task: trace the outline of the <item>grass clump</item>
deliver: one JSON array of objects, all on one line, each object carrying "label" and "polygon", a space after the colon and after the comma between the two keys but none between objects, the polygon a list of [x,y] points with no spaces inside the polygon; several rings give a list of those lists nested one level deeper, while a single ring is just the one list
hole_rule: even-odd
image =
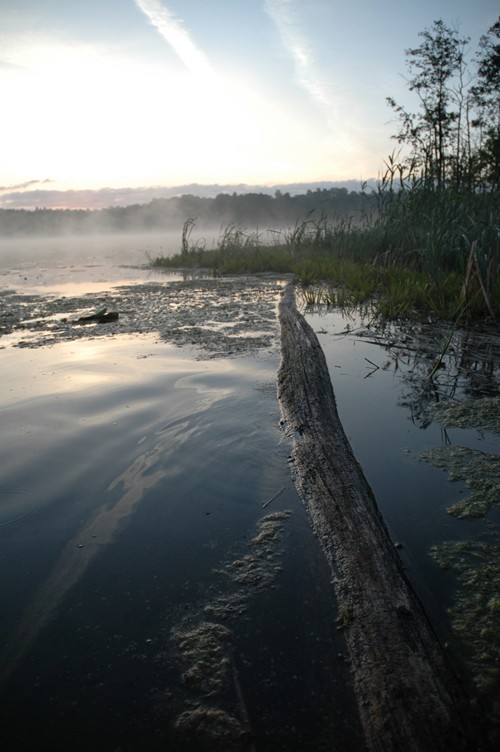
[{"label": "grass clump", "polygon": [[203,240],[194,244],[190,243],[190,236],[195,224],[195,220],[189,219],[184,223],[182,235],[182,245],[180,253],[170,257],[161,256],[152,260],[153,266],[166,269],[177,269],[204,270],[216,276],[269,272],[292,273],[293,269],[289,249],[283,244],[264,245],[258,232],[250,232],[246,228],[233,224],[221,228],[218,240],[214,248],[207,249]]}]

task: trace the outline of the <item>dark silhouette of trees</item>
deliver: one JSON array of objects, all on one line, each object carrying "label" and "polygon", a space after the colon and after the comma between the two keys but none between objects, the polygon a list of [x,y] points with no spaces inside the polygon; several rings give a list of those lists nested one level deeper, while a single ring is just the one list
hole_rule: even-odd
[{"label": "dark silhouette of trees", "polygon": [[0,210],[0,232],[3,236],[24,235],[56,235],[62,233],[84,234],[106,232],[150,232],[166,230],[180,232],[186,219],[195,217],[198,229],[209,228],[216,231],[227,225],[244,226],[253,230],[277,230],[294,225],[313,215],[317,218],[327,214],[333,219],[340,217],[359,217],[365,206],[366,197],[360,193],[342,188],[318,189],[298,195],[276,191],[274,196],[267,193],[220,193],[214,198],[201,197],[189,194],[168,198],[156,199],[148,203],[97,210],[73,210],[39,209],[32,211],[17,209]]},{"label": "dark silhouette of trees", "polygon": [[409,90],[417,96],[418,111],[410,112],[390,97],[386,100],[396,113],[400,122],[400,130],[393,138],[408,148],[407,164],[411,167],[410,172],[421,177],[426,187],[440,191],[452,187],[458,190],[475,189],[481,185],[489,188],[498,184],[499,112],[500,47],[497,41],[500,34],[500,20],[481,39],[474,71],[466,60],[470,38],[460,36],[457,30],[448,26],[440,19],[419,34],[423,42],[416,48],[405,51],[410,76],[407,80]]},{"label": "dark silhouette of trees", "polygon": [[433,29],[426,29],[418,35],[422,37],[422,44],[417,48],[406,50],[407,66],[412,76],[408,81],[408,88],[418,96],[419,108],[416,113],[410,113],[396,103],[394,99],[388,98],[388,103],[396,112],[401,122],[401,128],[396,137],[399,143],[404,143],[410,146],[413,165],[420,170],[427,185],[434,185],[439,189],[444,186],[448,173],[448,168],[453,150],[452,144],[456,124],[460,117],[458,112],[452,107],[455,103],[451,86],[453,79],[460,76],[464,60],[464,50],[469,40],[458,36],[457,31],[448,27],[442,20],[434,21]]},{"label": "dark silhouette of trees", "polygon": [[477,77],[476,82],[472,89],[472,96],[475,102],[477,114],[477,118],[474,123],[480,134],[478,154],[478,171],[488,183],[498,188],[500,177],[500,18],[481,39],[476,57],[477,67]]}]

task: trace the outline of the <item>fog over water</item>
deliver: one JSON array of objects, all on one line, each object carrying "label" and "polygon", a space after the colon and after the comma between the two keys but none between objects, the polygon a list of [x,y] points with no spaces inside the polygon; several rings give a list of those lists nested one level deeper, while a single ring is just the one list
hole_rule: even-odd
[{"label": "fog over water", "polygon": [[[129,264],[140,265],[149,264],[151,260],[158,256],[172,256],[180,252],[182,247],[182,223],[177,230],[169,230],[154,232],[67,234],[51,236],[30,236],[0,237],[0,269],[21,265],[59,265],[80,263],[85,264]],[[224,235],[226,227],[217,226],[195,227],[188,238],[190,247],[200,246],[209,249],[216,247],[220,238]],[[276,241],[276,232],[272,230],[241,228],[246,234],[258,233],[262,243],[272,243]]]},{"label": "fog over water", "polygon": [[173,255],[181,249],[181,232],[166,231],[159,233],[132,233],[75,235],[67,234],[50,237],[16,237],[0,239],[0,267],[7,267],[18,264],[53,264],[102,262],[144,264],[148,262],[148,255]]}]

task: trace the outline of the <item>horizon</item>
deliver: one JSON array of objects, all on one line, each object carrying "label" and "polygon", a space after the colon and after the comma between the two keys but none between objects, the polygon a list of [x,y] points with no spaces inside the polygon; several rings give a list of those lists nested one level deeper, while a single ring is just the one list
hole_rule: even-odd
[{"label": "horizon", "polygon": [[[440,18],[470,38],[470,60],[481,37],[497,19],[497,4],[492,0],[424,0],[416,6],[411,0],[387,0],[383,7],[374,7],[372,0],[338,1],[311,0],[306,9],[298,0],[264,0],[255,4],[204,3],[199,0],[122,0],[119,11],[114,0],[25,0],[21,6],[0,0],[2,19],[2,52],[0,58],[0,88],[5,112],[0,131],[5,148],[0,171],[0,208],[37,208],[37,201],[59,201],[58,208],[103,208],[99,202],[107,191],[113,202],[123,196],[195,185],[278,187],[284,185],[374,181],[383,169],[384,159],[396,149],[392,137],[396,127],[385,98],[392,97],[406,106],[416,107],[405,83],[405,49],[419,46],[419,33]],[[78,207],[73,204],[78,192],[85,203]]]},{"label": "horizon", "polygon": [[168,199],[186,195],[192,195],[203,198],[214,198],[220,194],[234,194],[243,195],[251,193],[262,193],[274,196],[278,191],[292,195],[303,195],[309,190],[319,190],[335,188],[344,188],[350,191],[360,191],[364,182],[371,191],[376,186],[376,179],[372,178],[366,181],[349,180],[341,181],[320,181],[253,185],[243,184],[194,183],[176,186],[147,186],[116,188],[105,187],[94,190],[90,189],[82,190],[75,189],[61,190],[40,189],[9,192],[0,195],[0,210],[12,210],[35,211],[41,210],[86,211],[99,211],[114,208],[125,208],[135,204],[144,205],[156,200]]}]

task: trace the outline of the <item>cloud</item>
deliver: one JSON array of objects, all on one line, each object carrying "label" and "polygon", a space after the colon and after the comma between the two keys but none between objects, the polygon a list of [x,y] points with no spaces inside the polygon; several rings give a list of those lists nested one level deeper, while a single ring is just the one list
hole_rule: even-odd
[{"label": "cloud", "polygon": [[212,71],[210,63],[206,55],[194,42],[180,20],[158,0],[135,0],[136,5],[146,16],[151,23],[171,46],[184,64],[192,73],[203,76],[211,75]]},{"label": "cloud", "polygon": [[[274,22],[286,50],[294,62],[297,82],[307,93],[311,99],[325,115],[325,122],[330,134],[330,143],[328,150],[330,157],[338,166],[343,165],[346,169],[353,170],[360,157],[363,147],[359,120],[352,115],[357,111],[357,106],[352,97],[352,93],[346,92],[345,87],[331,69],[329,80],[325,83],[323,70],[314,53],[302,29],[306,24],[299,14],[303,7],[295,0],[264,0],[264,9]],[[322,13],[322,5],[319,3],[317,11]]]},{"label": "cloud", "polygon": [[48,178],[44,180],[33,180],[27,181],[23,183],[12,185],[4,186],[0,186],[0,193],[9,192],[13,192],[23,190],[34,185],[40,184],[44,184],[54,182]]},{"label": "cloud", "polygon": [[276,25],[285,48],[294,60],[298,83],[303,87],[314,101],[321,106],[331,108],[332,103],[327,89],[322,85],[310,47],[297,28],[297,21],[292,0],[265,0],[264,8]]}]

